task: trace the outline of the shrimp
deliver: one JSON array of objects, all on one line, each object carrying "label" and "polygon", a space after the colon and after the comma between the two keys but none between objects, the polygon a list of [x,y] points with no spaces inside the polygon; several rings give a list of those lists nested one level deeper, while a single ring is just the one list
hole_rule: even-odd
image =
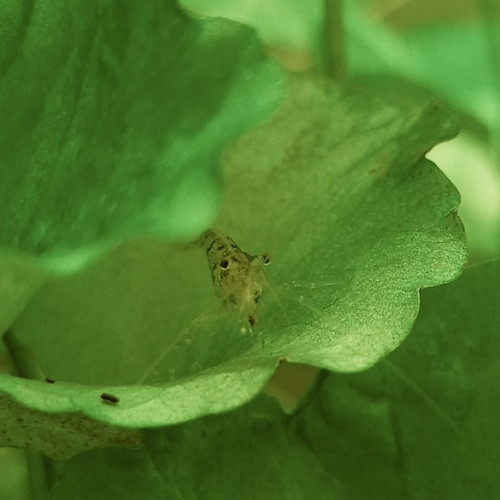
[{"label": "shrimp", "polygon": [[212,280],[216,296],[220,299],[225,306],[234,308],[247,319],[252,328],[257,324],[257,309],[262,296],[266,281],[263,267],[271,262],[270,254],[251,255],[244,251],[229,237],[214,229],[209,229],[202,234],[199,241],[205,248]]}]

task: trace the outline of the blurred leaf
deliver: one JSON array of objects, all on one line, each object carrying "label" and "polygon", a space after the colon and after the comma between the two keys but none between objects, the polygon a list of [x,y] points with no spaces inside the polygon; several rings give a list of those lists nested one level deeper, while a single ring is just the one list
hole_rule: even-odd
[{"label": "blurred leaf", "polygon": [[37,289],[39,289],[45,280],[45,276],[36,266],[34,262],[28,261],[24,258],[0,251],[0,303],[2,306],[0,309],[0,338],[21,311],[26,305]]},{"label": "blurred leaf", "polygon": [[355,489],[347,499],[388,498],[441,500],[445,491],[445,498],[490,500],[499,491],[498,468],[500,461],[500,433],[498,425],[500,394],[498,387],[500,346],[497,335],[500,325],[498,283],[500,279],[500,261],[469,268],[456,283],[423,291],[421,310],[413,331],[403,345],[377,366],[361,373],[348,375],[331,374],[314,402],[297,419],[298,430],[326,469],[335,471],[337,479]]},{"label": "blurred leaf", "polygon": [[11,500],[29,500],[29,487],[26,460],[24,451],[12,448],[2,448],[0,451],[0,498]]},{"label": "blurred leaf", "polygon": [[145,450],[133,451],[111,450],[89,452],[76,457],[69,462],[62,475],[55,484],[51,498],[53,500],[87,500],[108,500],[112,498],[119,498],[125,500],[182,500],[175,489],[171,487],[152,461]]},{"label": "blurred leaf", "polygon": [[[497,382],[500,376],[500,342],[498,336],[500,329],[499,299],[500,260],[469,268],[456,283],[423,292],[422,308],[414,330],[406,342],[390,358],[389,374],[395,366],[405,377],[399,380],[391,374],[388,393],[395,427],[398,431],[400,460],[408,483],[416,498],[442,499],[444,490],[448,497],[460,500],[495,498],[500,490],[498,471],[500,460],[500,429],[498,422],[500,407],[500,390]],[[405,380],[409,380],[415,390],[409,390]]]},{"label": "blurred leaf", "polygon": [[[187,9],[202,15],[221,17],[242,22],[256,29],[261,39],[278,57],[281,64],[295,72],[301,72],[312,66],[321,64],[321,54],[324,49],[325,37],[324,0],[310,0],[306,2],[298,0],[278,0],[271,3],[261,0],[246,2],[242,0],[180,0],[181,4]],[[345,52],[351,75],[355,76],[361,74],[378,74],[385,72],[408,75],[412,73],[411,55],[404,43],[395,35],[381,25],[370,20],[355,1],[343,3],[343,22],[345,30]]]},{"label": "blurred leaf", "polygon": [[413,498],[400,472],[398,438],[392,423],[391,407],[388,403],[383,379],[378,366],[364,372],[353,374],[330,374],[310,405],[294,418],[294,432],[303,439],[305,447],[317,457],[323,468],[331,474],[341,486],[343,500],[407,500]]},{"label": "blurred leaf", "polygon": [[182,498],[206,498],[209,491],[212,499],[235,498],[236,491],[240,499],[277,499],[296,500],[312,498],[341,498],[339,485],[334,476],[327,471],[296,434],[287,425],[289,419],[283,415],[277,405],[272,400],[262,397],[246,406],[225,416],[210,417],[172,428],[150,432],[146,439],[152,459],[159,469],[182,493]]},{"label": "blurred leaf", "polygon": [[[137,478],[131,492],[121,490],[119,497],[127,500],[137,498],[135,491],[142,486],[146,491],[157,476],[162,478],[165,489],[169,488],[170,496],[153,498],[193,499],[228,499],[297,500],[315,498],[341,499],[336,481],[322,466],[315,456],[304,446],[299,437],[288,430],[285,418],[277,407],[262,399],[244,408],[222,416],[204,418],[187,424],[148,432],[148,457],[143,449],[139,452],[111,451],[88,453],[74,459],[66,464],[63,474],[55,486],[55,500],[68,498],[71,491],[74,499],[107,499],[117,492],[122,480],[122,476],[129,468],[128,464],[133,460],[138,471],[151,468],[150,474]],[[87,486],[89,478],[93,478],[99,487]]]},{"label": "blurred leaf", "polygon": [[[124,401],[119,410],[103,408],[94,392],[87,398],[87,388],[73,388],[70,399],[58,405],[58,411],[80,410],[98,419],[126,426],[167,424],[230,409],[252,398],[264,385],[281,357],[335,370],[354,371],[368,367],[397,346],[409,332],[418,310],[418,289],[454,279],[460,273],[465,257],[463,228],[455,213],[459,194],[433,164],[420,158],[437,142],[455,133],[455,123],[444,110],[403,101],[392,102],[360,91],[352,93],[307,78],[294,81],[288,103],[267,125],[243,137],[226,158],[226,189],[218,226],[252,254],[268,250],[274,254],[257,326],[251,332],[247,320],[222,307],[214,296],[204,251],[194,245],[136,242],[125,245],[82,273],[44,286],[12,327],[10,349],[29,365],[26,375],[82,384],[109,385],[136,384],[130,387],[109,388],[105,392],[117,393]],[[8,392],[31,407],[42,410],[35,388],[30,394],[21,392],[22,380]],[[152,382],[160,387],[139,387]]]},{"label": "blurred leaf", "polygon": [[276,0],[271,3],[264,0],[253,0],[249,2],[242,0],[180,0],[180,4],[189,10],[208,16],[223,17],[247,24],[257,30],[261,39],[266,45],[287,47],[300,51],[314,52],[321,37],[321,29],[323,5],[321,0],[310,0],[306,2],[299,0]]},{"label": "blurred leaf", "polygon": [[[488,44],[489,40],[483,24],[477,21],[436,23],[423,25],[401,35],[387,27],[379,20],[371,20],[355,2],[348,2],[346,6],[345,14],[346,30],[346,48],[351,76],[397,75],[428,89],[440,95],[442,100],[495,130],[499,131],[500,96],[496,58],[498,54],[493,55]],[[498,39],[490,41],[500,47],[499,27],[490,31]]]},{"label": "blurred leaf", "polygon": [[227,142],[266,117],[279,101],[281,76],[276,66],[264,57],[252,31],[224,20],[194,21],[179,10],[173,0],[148,0],[139,4],[131,0],[119,2],[78,0],[71,2],[59,1],[2,3],[0,7],[1,60],[0,97],[1,213],[0,244],[12,250],[38,255],[45,266],[57,271],[75,270],[113,241],[137,234],[155,234],[171,238],[199,233],[215,216],[219,190],[217,168],[218,155]]},{"label": "blurred leaf", "polygon": [[345,42],[346,58],[350,76],[356,77],[360,76],[397,75],[406,77],[412,80],[414,76],[414,71],[412,55],[402,39],[385,27],[381,22],[370,19],[357,2],[345,2],[344,6]]},{"label": "blurred leaf", "polygon": [[[485,27],[479,22],[454,24],[449,23],[426,26],[406,34],[405,40],[412,55],[414,79],[441,94],[446,101],[474,117],[480,122],[498,131],[500,126],[500,95],[495,62],[488,49]],[[496,26],[497,46],[500,46],[500,24]]]}]

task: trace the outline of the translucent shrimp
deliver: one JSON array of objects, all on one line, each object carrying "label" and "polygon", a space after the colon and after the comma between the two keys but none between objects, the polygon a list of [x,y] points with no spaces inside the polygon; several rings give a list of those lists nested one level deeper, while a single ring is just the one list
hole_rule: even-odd
[{"label": "translucent shrimp", "polygon": [[269,264],[271,260],[269,254],[251,255],[244,251],[229,237],[214,229],[209,229],[202,234],[199,241],[205,248],[207,255],[208,263],[216,296],[220,299],[226,307],[233,307],[243,316],[247,319],[252,328],[257,324],[257,311],[260,299],[261,299],[266,281],[264,271],[264,266]]}]

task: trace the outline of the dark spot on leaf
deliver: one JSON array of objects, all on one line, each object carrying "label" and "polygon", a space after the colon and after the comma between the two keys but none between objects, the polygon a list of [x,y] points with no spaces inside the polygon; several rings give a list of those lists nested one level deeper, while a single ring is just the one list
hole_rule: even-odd
[{"label": "dark spot on leaf", "polygon": [[115,404],[119,402],[119,398],[116,396],[106,393],[102,393],[100,397],[101,397],[102,401],[108,404]]}]

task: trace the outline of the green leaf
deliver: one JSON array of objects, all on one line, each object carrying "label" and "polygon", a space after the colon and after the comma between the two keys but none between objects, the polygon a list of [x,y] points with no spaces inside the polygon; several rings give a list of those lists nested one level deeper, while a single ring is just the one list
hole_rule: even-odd
[{"label": "green leaf", "polygon": [[6,331],[16,317],[24,308],[36,290],[38,290],[45,280],[44,274],[38,269],[34,263],[28,261],[22,257],[13,255],[8,252],[0,251],[0,302],[2,306],[0,309],[0,334]]},{"label": "green leaf", "polygon": [[458,22],[447,19],[445,23],[436,22],[424,24],[415,29],[405,31],[404,36],[399,36],[376,20],[370,20],[354,1],[346,4],[345,16],[346,28],[346,48],[350,74],[354,76],[397,75],[439,94],[445,102],[475,118],[492,129],[498,130],[500,102],[498,96],[497,54],[500,41],[498,25],[491,18],[490,34],[485,23],[469,20]]},{"label": "green leaf", "polygon": [[241,405],[254,398],[273,372],[276,364],[269,362],[251,366],[246,369],[241,362],[234,367],[225,366],[219,369],[214,368],[189,379],[185,378],[178,383],[159,386],[116,386],[78,385],[61,382],[51,383],[25,379],[0,374],[0,391],[12,400],[38,411],[50,413],[57,412],[75,412],[80,411],[97,420],[122,427],[147,427],[174,424],[208,414],[224,412]]},{"label": "green leaf", "polygon": [[242,0],[180,0],[181,5],[190,10],[206,15],[223,17],[244,23],[255,28],[266,45],[290,48],[301,51],[314,51],[321,37],[321,27],[323,10],[321,2],[317,0],[312,0],[305,2],[298,0],[276,0],[271,3],[264,0],[253,0],[249,2]]},{"label": "green leaf", "polygon": [[251,29],[223,20],[198,21],[186,17],[173,0],[137,2],[130,0],[120,2],[77,0],[70,3],[58,0],[46,3],[2,3],[0,10],[0,31],[2,35],[0,93],[1,214],[0,244],[16,251],[33,254],[50,270],[67,271],[79,268],[114,242],[139,234],[154,234],[169,238],[197,234],[215,217],[219,193],[217,159],[229,141],[267,116],[281,97],[281,74],[275,65],[265,58]]},{"label": "green leaf", "polygon": [[[500,411],[500,393],[498,382],[500,375],[500,342],[498,338],[500,323],[498,284],[500,280],[500,261],[496,260],[469,268],[456,283],[426,291],[422,298],[422,308],[414,330],[405,343],[389,357],[391,364],[385,370],[390,375],[388,394],[395,426],[399,431],[399,455],[409,487],[417,498],[440,499],[444,490],[450,498],[460,500],[494,498],[500,489],[498,466],[500,458],[500,432],[498,424],[498,415]],[[404,378],[394,377],[402,372]]]},{"label": "green leaf", "polygon": [[311,404],[293,419],[293,431],[302,438],[306,449],[315,455],[322,467],[332,475],[341,486],[344,500],[364,500],[368,498],[375,500],[408,500],[413,498],[400,471],[398,452],[398,436],[395,432],[392,421],[391,408],[387,401],[387,396],[382,375],[378,365],[364,372],[353,374],[339,374],[331,373],[326,379]]},{"label": "green leaf", "polygon": [[500,279],[500,260],[469,268],[459,280],[452,284],[427,290],[422,293],[422,307],[413,331],[403,345],[377,366],[359,374],[331,374],[313,404],[297,417],[297,430],[304,438],[323,465],[354,493],[348,499],[380,498],[441,500],[445,491],[446,497],[461,500],[494,498],[500,487],[498,476],[500,437],[498,418],[500,396],[498,388],[500,345],[497,334],[500,326],[500,316],[498,308],[498,283]]},{"label": "green leaf", "polygon": [[0,460],[2,464],[2,468],[0,472],[0,498],[12,500],[25,500],[29,498],[29,484],[26,465],[26,459],[24,451],[12,448],[2,448],[0,451]]},{"label": "green leaf", "polygon": [[460,216],[466,229],[469,252],[472,260],[484,260],[486,256],[495,257],[500,254],[500,171],[496,162],[495,157],[485,144],[470,134],[462,132],[458,137],[448,143],[440,144],[430,152],[429,157],[440,166],[443,171],[453,182],[461,194]]},{"label": "green leaf", "polygon": [[[405,40],[412,55],[414,79],[441,94],[450,104],[474,117],[480,122],[498,131],[500,124],[499,118],[500,104],[498,89],[500,83],[498,79],[496,55],[490,51],[495,47],[489,47],[484,24],[474,22],[452,23],[435,24],[414,30],[406,35]],[[490,26],[496,39],[492,41],[498,49],[500,42],[499,30],[500,24]]]},{"label": "green leaf", "polygon": [[346,61],[348,65],[349,75],[352,77],[367,76],[396,75],[405,77],[411,81],[415,78],[412,65],[413,61],[411,52],[400,37],[392,31],[386,28],[380,21],[368,17],[358,2],[348,2],[344,6],[345,40]]},{"label": "green leaf", "polygon": [[[55,281],[42,288],[13,326],[9,340],[11,349],[27,367],[24,375],[80,384],[132,386],[105,389],[121,396],[120,411],[99,404],[97,389],[90,398],[77,396],[78,388],[58,411],[76,410],[120,425],[160,425],[232,408],[250,399],[262,388],[280,357],[334,370],[353,371],[364,369],[398,346],[409,332],[419,308],[418,289],[454,279],[460,272],[466,255],[463,228],[455,212],[459,199],[458,193],[433,164],[421,158],[428,149],[455,132],[454,122],[443,109],[406,102],[394,102],[363,92],[351,92],[305,78],[293,83],[288,104],[265,126],[245,136],[226,157],[226,191],[217,227],[235,239],[245,251],[255,254],[268,250],[274,255],[256,328],[250,329],[247,317],[222,306],[214,294],[205,254],[199,246],[142,241],[125,245],[81,274]],[[35,389],[17,400],[41,410]],[[144,399],[161,398],[151,404],[159,411],[152,413],[141,410]],[[217,387],[214,377],[227,372],[231,374],[222,387]],[[142,384],[164,384],[152,389]],[[203,394],[207,402],[200,404],[199,395]]]},{"label": "green leaf", "polygon": [[268,272],[270,291],[261,316],[267,350],[294,361],[340,371],[354,371],[366,368],[399,345],[411,328],[418,310],[418,289],[453,280],[461,272],[466,254],[463,228],[456,214],[460,195],[439,170],[423,156],[433,145],[454,135],[457,127],[448,112],[436,106],[388,99],[380,96],[344,90],[304,78],[295,80],[290,99],[269,123],[242,138],[226,159],[227,189],[217,226],[252,252],[270,250],[274,258]]},{"label": "green leaf", "polygon": [[150,458],[145,450],[130,452],[111,449],[104,451],[97,451],[86,453],[74,458],[65,469],[63,474],[56,483],[52,492],[51,500],[66,500],[70,498],[74,500],[107,500],[111,498],[119,498],[125,500],[166,500],[180,500],[184,497],[179,496],[176,487],[170,486]]},{"label": "green leaf", "polygon": [[24,406],[15,403],[5,396],[0,394],[0,447],[7,447],[26,448],[39,451],[54,460],[66,460],[80,452],[94,448],[100,448],[112,446],[131,448],[138,448],[141,444],[141,436],[139,431],[119,428],[94,421],[78,412],[72,413],[48,413],[28,409]]},{"label": "green leaf", "polygon": [[[147,452],[110,451],[87,453],[68,462],[61,477],[55,485],[55,499],[68,498],[69,492],[77,499],[108,499],[121,482],[123,474],[129,469],[127,462],[136,461],[138,471],[144,470],[153,463],[155,467],[147,477],[137,477],[136,489],[143,485],[145,491],[160,473],[164,483],[163,487],[171,489],[169,498],[194,499],[210,498],[214,500],[234,498],[245,499],[282,499],[297,500],[311,498],[341,499],[338,483],[322,466],[313,453],[305,447],[299,436],[289,431],[286,425],[287,419],[271,401],[264,399],[223,416],[209,417],[176,427],[149,432],[147,436]],[[99,488],[87,488],[87,478],[95,478]],[[119,498],[135,499],[134,493],[123,491]]]},{"label": "green leaf", "polygon": [[286,499],[327,498],[342,499],[337,481],[322,466],[315,455],[305,446],[299,435],[290,430],[287,424],[289,419],[283,415],[277,405],[266,398],[262,397],[255,402],[227,415],[206,418],[171,429],[161,429],[148,433],[146,440],[152,459],[165,476],[188,498],[203,498],[203,492],[209,491],[213,499],[234,498],[236,488],[240,499]]},{"label": "green leaf", "polygon": [[498,386],[500,345],[497,338],[500,321],[498,309],[498,282],[500,278],[500,260],[470,268],[457,283],[424,291],[421,312],[409,339],[386,360],[368,370],[354,374],[329,374],[309,404],[294,416],[284,416],[269,398],[262,397],[233,412],[146,433],[147,452],[94,452],[70,461],[55,488],[82,494],[86,477],[94,477],[101,486],[101,495],[109,494],[120,480],[121,465],[127,456],[140,456],[144,467],[152,461],[157,468],[150,478],[141,479],[146,486],[159,470],[167,485],[181,498],[205,498],[207,490],[214,499],[234,498],[236,488],[239,498],[291,499],[308,498],[338,498],[344,500],[405,500],[421,498],[441,500],[444,496],[459,499],[493,499],[498,489],[498,451],[500,447]]}]

